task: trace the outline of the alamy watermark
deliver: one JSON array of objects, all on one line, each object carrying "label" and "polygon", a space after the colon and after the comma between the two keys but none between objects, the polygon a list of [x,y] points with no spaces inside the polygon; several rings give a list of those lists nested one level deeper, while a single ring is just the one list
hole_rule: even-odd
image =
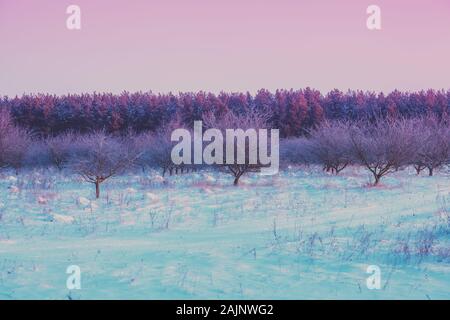
[{"label": "alamy watermark", "polygon": [[369,30],[381,30],[381,8],[377,5],[370,5],[369,7],[368,5],[366,12],[369,16],[366,21],[366,25]]},{"label": "alamy watermark", "polygon": [[381,288],[381,270],[379,266],[375,265],[369,265],[366,270],[366,274],[367,273],[371,275],[366,279],[366,285],[369,290],[380,290]]},{"label": "alamy watermark", "polygon": [[72,30],[80,30],[81,28],[81,8],[77,5],[69,5],[66,9],[66,14],[70,14],[69,15],[66,21],[66,25],[67,29]]},{"label": "alamy watermark", "polygon": [[245,130],[241,128],[229,129],[222,130],[215,128],[210,128],[203,132],[203,121],[194,121],[193,138],[190,131],[183,128],[175,129],[171,135],[171,141],[178,142],[173,148],[171,154],[172,162],[176,165],[204,164],[209,165],[257,165],[261,166],[260,172],[264,175],[273,175],[278,173],[279,167],[279,129],[270,129],[270,144],[269,141],[269,133],[268,129],[258,129],[250,128]]},{"label": "alamy watermark", "polygon": [[81,270],[79,266],[75,265],[69,265],[66,270],[66,274],[70,274],[69,275],[66,281],[66,285],[67,289],[72,290],[80,290],[81,288]]},{"label": "alamy watermark", "polygon": [[[66,14],[70,15],[66,18],[66,25],[67,29],[72,30],[81,30],[81,9],[79,5],[71,4],[66,9]],[[366,25],[369,30],[381,30],[381,8],[377,5],[372,4],[367,7],[366,12],[369,16],[368,16],[366,21]]]}]

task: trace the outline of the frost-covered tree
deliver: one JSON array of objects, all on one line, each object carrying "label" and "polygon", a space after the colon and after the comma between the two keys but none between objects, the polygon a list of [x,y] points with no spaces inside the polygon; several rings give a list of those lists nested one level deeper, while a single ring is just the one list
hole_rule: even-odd
[{"label": "frost-covered tree", "polygon": [[61,170],[67,165],[69,161],[71,156],[76,148],[75,144],[77,143],[76,135],[72,132],[68,132],[57,136],[46,139],[46,146],[48,150],[49,158],[52,164]]},{"label": "frost-covered tree", "polygon": [[27,153],[28,148],[31,142],[30,133],[26,130],[15,126],[12,121],[8,111],[4,110],[0,112],[0,168],[11,167],[18,173],[19,169],[24,165],[24,161]]},{"label": "frost-covered tree", "polygon": [[350,132],[350,136],[353,161],[363,166],[372,173],[374,180],[374,185],[378,185],[382,177],[396,171],[405,166],[410,164],[414,156],[415,152],[413,137],[415,128],[414,129],[413,122],[402,119],[400,120],[379,120],[375,123],[371,123],[364,121],[352,126]]},{"label": "frost-covered tree", "polygon": [[331,172],[337,175],[352,162],[351,149],[352,151],[352,143],[350,137],[350,126],[347,122],[332,121],[334,122],[325,121],[324,123],[310,132],[311,135],[309,148],[305,151],[310,154],[310,158],[313,163],[322,165],[324,170],[328,172]]},{"label": "frost-covered tree", "polygon": [[[241,149],[236,141],[227,141],[227,129],[235,130],[240,129],[247,133],[253,130],[256,132],[261,129],[268,129],[268,122],[271,117],[270,113],[265,111],[252,109],[238,115],[232,111],[219,118],[212,114],[205,115],[202,122],[207,129],[211,128],[219,130],[222,135],[224,144],[235,145],[234,151],[233,149],[235,162],[229,163],[226,158],[227,150],[223,150],[223,164],[218,166],[226,168],[225,172],[230,173],[234,178],[233,185],[238,185],[240,178],[247,173],[252,172],[260,172],[264,166],[260,163],[259,158],[256,162],[251,160],[249,156],[253,153],[258,154],[258,145],[251,145],[250,138],[246,139],[244,143],[245,146]],[[238,163],[239,155],[245,156],[243,163]],[[270,139],[268,139],[268,145],[267,147],[270,151]]]},{"label": "frost-covered tree", "polygon": [[183,127],[179,120],[174,120],[158,129],[156,132],[142,135],[139,139],[140,140],[139,145],[142,151],[140,159],[138,160],[141,165],[150,166],[154,166],[162,170],[162,175],[165,176],[167,172],[171,175],[175,173],[183,165],[175,165],[172,160],[171,156],[172,148],[174,144],[171,140],[171,135],[174,130]]},{"label": "frost-covered tree", "polygon": [[129,148],[121,139],[113,137],[102,131],[80,137],[77,143],[79,148],[76,155],[72,160],[72,167],[85,181],[95,185],[96,198],[100,198],[100,185],[108,179],[112,177],[120,174],[134,163],[138,157],[138,155],[133,148]]},{"label": "frost-covered tree", "polygon": [[428,117],[415,120],[415,131],[414,138],[416,151],[417,151],[413,160],[413,164],[418,175],[422,170],[427,169],[429,176],[433,176],[435,170],[449,163],[450,155],[450,131],[448,123],[433,116]]}]

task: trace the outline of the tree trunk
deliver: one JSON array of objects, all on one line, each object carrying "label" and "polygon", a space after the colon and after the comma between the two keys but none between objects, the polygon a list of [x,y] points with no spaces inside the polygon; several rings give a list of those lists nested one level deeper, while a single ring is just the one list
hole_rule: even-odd
[{"label": "tree trunk", "polygon": [[341,171],[345,169],[345,167],[341,168],[336,168],[335,171],[335,175],[339,175]]},{"label": "tree trunk", "polygon": [[244,169],[243,171],[239,171],[235,176],[234,183],[233,182],[234,186],[237,186],[239,182],[240,177],[246,172]]},{"label": "tree trunk", "polygon": [[420,174],[422,170],[423,169],[419,166],[414,166],[414,167],[416,171],[417,175],[421,175]]},{"label": "tree trunk", "polygon": [[375,179],[374,186],[377,186],[379,184],[381,177],[381,176],[374,174]]},{"label": "tree trunk", "polygon": [[434,172],[433,167],[429,167],[428,169],[429,173],[429,176],[433,176],[433,170]]},{"label": "tree trunk", "polygon": [[100,195],[100,184],[99,180],[96,180],[95,184],[96,192],[96,199],[99,199]]}]

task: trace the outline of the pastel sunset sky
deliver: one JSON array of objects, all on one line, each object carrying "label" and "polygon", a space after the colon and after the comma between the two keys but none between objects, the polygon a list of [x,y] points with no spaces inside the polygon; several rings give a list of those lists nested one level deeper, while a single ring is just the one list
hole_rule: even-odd
[{"label": "pastel sunset sky", "polygon": [[[450,0],[165,0],[0,0],[0,95],[13,96],[17,94],[42,92],[60,94],[99,91],[115,92],[130,91],[176,92],[181,91],[255,91],[261,88],[269,89],[314,87],[325,92],[335,88],[343,90],[358,89],[377,91],[435,89],[450,89]],[[366,28],[366,8],[372,4],[380,5],[382,16],[382,31],[371,31]],[[66,7],[72,4],[80,5],[82,29],[73,31],[66,28]]]}]

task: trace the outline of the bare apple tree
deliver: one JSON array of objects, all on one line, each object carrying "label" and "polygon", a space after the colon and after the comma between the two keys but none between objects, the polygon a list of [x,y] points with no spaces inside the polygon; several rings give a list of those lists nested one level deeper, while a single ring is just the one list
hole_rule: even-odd
[{"label": "bare apple tree", "polygon": [[326,121],[318,127],[310,131],[310,147],[306,152],[310,154],[310,158],[313,163],[320,164],[323,166],[324,171],[330,172],[337,175],[352,162],[351,152],[352,146],[350,135],[349,124],[344,122],[330,122]]},{"label": "bare apple tree", "polygon": [[122,139],[113,137],[107,134],[103,131],[99,131],[85,136],[81,136],[77,144],[78,149],[75,156],[72,161],[72,167],[85,181],[95,185],[96,198],[100,198],[100,185],[108,179],[122,173],[135,162],[139,155],[134,148],[130,148],[128,143],[123,143]]},{"label": "bare apple tree", "polygon": [[165,176],[167,172],[171,175],[177,172],[184,165],[175,165],[172,160],[171,155],[172,148],[175,144],[171,140],[171,135],[174,130],[184,126],[177,119],[166,124],[164,124],[154,132],[150,132],[142,134],[137,138],[137,143],[138,147],[141,151],[141,155],[138,160],[138,164],[142,167],[156,167],[162,170],[162,176]]},{"label": "bare apple tree", "polygon": [[448,123],[446,123],[444,119],[440,120],[435,117],[429,117],[418,119],[415,122],[415,129],[414,139],[416,150],[417,151],[414,158],[413,163],[418,175],[422,170],[427,169],[429,176],[433,176],[435,170],[449,163],[450,155],[450,131]]},{"label": "bare apple tree", "polygon": [[74,145],[77,141],[76,140],[76,135],[71,132],[59,135],[55,137],[51,137],[46,140],[46,144],[48,151],[50,162],[55,166],[61,171],[69,162],[71,155],[74,150]]},{"label": "bare apple tree", "polygon": [[[269,120],[271,116],[269,112],[251,109],[241,115],[237,115],[233,112],[229,112],[218,119],[213,113],[206,114],[203,118],[203,124],[207,129],[212,128],[220,130],[222,134],[225,144],[234,146],[234,162],[230,163],[226,161],[226,152],[223,152],[223,164],[218,166],[226,168],[226,172],[230,173],[234,178],[233,184],[237,186],[241,177],[247,173],[252,172],[260,172],[264,166],[258,161],[251,161],[250,157],[251,153],[258,154],[258,144],[251,143],[258,139],[255,136],[260,129],[267,129]],[[242,147],[235,141],[227,141],[227,135],[226,133],[228,129],[235,130],[242,130],[246,137]],[[242,164],[236,161],[241,154],[245,158]],[[269,139],[267,148],[270,149]]]},{"label": "bare apple tree", "polygon": [[352,126],[350,130],[350,136],[353,158],[356,163],[364,166],[371,172],[374,178],[374,185],[378,185],[382,177],[398,170],[401,168],[410,164],[414,156],[415,152],[413,140],[414,129],[413,122],[402,119],[396,120],[378,120],[374,123],[364,121]]}]

